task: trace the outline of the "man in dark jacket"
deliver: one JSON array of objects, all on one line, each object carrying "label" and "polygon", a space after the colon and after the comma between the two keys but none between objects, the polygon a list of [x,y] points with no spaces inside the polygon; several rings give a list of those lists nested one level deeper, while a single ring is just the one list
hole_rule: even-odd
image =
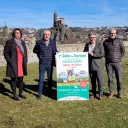
[{"label": "man in dark jacket", "polygon": [[96,97],[96,81],[97,79],[99,94],[99,99],[102,100],[103,98],[103,89],[102,74],[102,59],[101,59],[104,55],[104,49],[102,44],[97,42],[96,41],[96,35],[92,33],[91,32],[89,36],[90,42],[86,44],[85,45],[84,52],[88,52],[89,56],[89,72],[91,80],[92,87],[92,91],[93,95],[89,97],[91,98],[91,99],[95,97]]},{"label": "man in dark jacket", "polygon": [[106,67],[107,72],[108,76],[108,85],[110,93],[108,97],[108,98],[112,98],[114,96],[113,81],[113,70],[114,70],[117,82],[117,97],[120,98],[121,98],[122,86],[121,70],[121,59],[123,56],[125,52],[125,48],[122,41],[118,38],[116,36],[116,29],[112,29],[109,31],[109,35],[108,39],[105,40],[103,44],[104,46],[105,53]]},{"label": "man in dark jacket", "polygon": [[39,59],[39,84],[38,82],[39,89],[37,98],[40,99],[41,99],[42,91],[43,87],[44,75],[45,71],[47,72],[48,80],[48,89],[49,93],[48,94],[51,98],[52,94],[52,79],[53,65],[55,65],[55,56],[58,51],[56,47],[56,42],[54,40],[50,40],[50,36],[51,34],[49,30],[45,30],[43,34],[43,38],[42,40],[38,40],[36,43],[35,48],[34,46],[33,52],[36,53]]}]

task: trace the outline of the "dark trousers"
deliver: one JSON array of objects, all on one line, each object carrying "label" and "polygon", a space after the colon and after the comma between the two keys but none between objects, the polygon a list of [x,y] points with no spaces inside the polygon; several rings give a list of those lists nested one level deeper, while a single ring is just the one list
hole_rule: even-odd
[{"label": "dark trousers", "polygon": [[121,63],[119,62],[117,63],[106,63],[106,68],[108,76],[108,85],[110,93],[114,91],[113,84],[113,72],[114,70],[115,74],[117,82],[117,90],[118,94],[121,94],[122,90],[122,82],[121,67]]},{"label": "dark trousers", "polygon": [[52,95],[52,80],[53,66],[51,65],[45,65],[40,63],[39,66],[39,80],[38,87],[39,85],[38,95],[41,96],[42,95],[42,91],[43,87],[44,78],[45,70],[47,72],[48,84],[48,94],[51,95]]},{"label": "dark trousers", "polygon": [[92,92],[95,97],[96,95],[96,86],[97,88],[96,84],[96,80],[98,84],[98,87],[99,95],[103,95],[103,88],[102,75],[102,71],[100,70],[97,71],[91,71],[90,74],[91,81],[92,87]]},{"label": "dark trousers", "polygon": [[23,85],[24,87],[23,81],[23,77],[19,77],[17,78],[11,78],[11,88],[14,96],[16,96],[16,87],[20,88],[19,89],[19,94],[22,94],[23,92]]}]

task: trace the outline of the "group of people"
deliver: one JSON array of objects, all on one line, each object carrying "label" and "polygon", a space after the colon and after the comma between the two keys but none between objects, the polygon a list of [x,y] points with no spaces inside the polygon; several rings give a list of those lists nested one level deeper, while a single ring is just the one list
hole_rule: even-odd
[{"label": "group of people", "polygon": [[88,52],[89,58],[89,72],[91,80],[92,90],[92,94],[90,97],[91,99],[96,98],[97,98],[96,93],[96,81],[98,85],[99,99],[102,100],[103,98],[103,89],[102,72],[102,57],[105,57],[105,63],[108,79],[108,83],[109,93],[108,98],[111,99],[114,95],[113,78],[113,72],[115,72],[115,74],[117,82],[117,97],[120,98],[121,98],[122,90],[122,83],[121,66],[121,60],[125,53],[125,48],[123,44],[122,40],[116,37],[116,29],[112,28],[114,29],[110,29],[108,35],[109,35],[108,39],[107,39],[102,43],[98,43],[96,40],[96,35],[93,33],[89,33],[89,36],[90,42],[86,44],[85,43],[84,52]]},{"label": "group of people", "polygon": [[[121,98],[122,87],[121,70],[121,59],[125,53],[125,49],[123,43],[120,39],[116,37],[116,31],[115,29],[111,29],[109,33],[109,36],[107,40],[106,40],[102,43],[98,43],[96,40],[96,34],[92,33],[89,33],[89,38],[90,42],[86,44],[85,43],[84,52],[88,52],[89,56],[89,72],[91,80],[92,90],[92,94],[90,97],[91,99],[96,97],[96,80],[98,84],[99,95],[99,99],[103,99],[103,91],[102,70],[102,57],[105,57],[107,74],[108,74],[108,85],[110,93],[108,97],[108,98],[112,98],[114,96],[113,81],[113,70],[115,71],[115,75],[117,80],[117,87],[118,97]],[[27,49],[25,43],[22,39],[22,33],[20,29],[16,28],[14,30],[12,34],[12,39],[8,40],[5,45],[4,48],[4,56],[7,62],[7,66],[6,75],[11,78],[11,86],[13,94],[13,98],[16,102],[20,100],[20,98],[26,99],[27,98],[23,93],[24,84],[23,81],[24,76],[27,75],[27,60],[28,62],[27,53]],[[41,99],[43,87],[44,76],[45,72],[47,72],[48,84],[48,94],[51,98],[52,94],[52,80],[53,66],[55,66],[55,56],[58,52],[56,45],[56,41],[51,39],[51,34],[49,30],[44,30],[42,39],[37,41],[33,50],[33,52],[38,55],[37,56],[39,59],[39,75],[38,90],[37,99]],[[17,87],[19,88],[19,96],[16,92]]]},{"label": "group of people", "polygon": [[[13,98],[15,101],[19,101],[21,97],[22,98],[25,99],[27,98],[23,93],[24,84],[23,81],[24,76],[27,75],[27,64],[28,60],[27,53],[27,49],[25,43],[22,39],[22,33],[20,29],[19,28],[15,28],[17,29],[14,29],[12,35],[12,39],[8,40],[5,45],[4,48],[4,56],[7,62],[6,75],[6,76],[11,78],[11,86],[13,94]],[[56,43],[55,41],[50,39],[51,35],[50,31],[49,30],[45,30],[43,33],[43,37],[42,39],[37,41],[35,46],[33,50],[33,52],[37,54],[37,56],[39,59],[39,81],[38,86],[39,86],[37,98],[40,99],[42,94],[44,77],[45,71],[47,72],[48,82],[48,94],[51,98],[52,94],[52,80],[53,66],[55,66],[55,56],[58,51],[56,47]],[[16,92],[16,88],[18,87],[19,89],[19,96]]]}]

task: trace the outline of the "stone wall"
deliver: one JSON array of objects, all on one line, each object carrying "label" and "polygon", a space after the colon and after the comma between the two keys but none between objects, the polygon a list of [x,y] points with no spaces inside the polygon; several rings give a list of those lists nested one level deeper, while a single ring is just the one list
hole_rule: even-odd
[{"label": "stone wall", "polygon": [[[57,48],[59,51],[60,52],[83,52],[84,46],[86,44],[59,44],[58,43]],[[37,55],[33,53],[33,48],[35,44],[29,44],[28,46],[27,44],[28,58],[28,63],[38,62],[38,60]],[[3,46],[0,46],[0,66],[5,66],[6,62],[3,55]],[[128,41],[124,41],[124,45],[127,46],[128,46]],[[128,47],[126,47],[127,48],[128,50]]]},{"label": "stone wall", "polygon": [[3,48],[4,50],[3,46],[0,46],[0,66],[4,66],[6,64],[3,54]]},{"label": "stone wall", "polygon": [[[33,53],[33,50],[34,44],[30,45],[27,45],[28,61],[28,63],[38,62],[38,60],[37,55]],[[3,49],[4,49],[1,45],[0,47],[0,66],[5,66],[6,62],[3,55]]]},{"label": "stone wall", "polygon": [[85,44],[59,44],[58,43],[57,48],[59,51],[60,52],[83,52],[83,51]]},{"label": "stone wall", "polygon": [[124,42],[124,46],[128,46],[128,41],[124,41],[123,44]]}]

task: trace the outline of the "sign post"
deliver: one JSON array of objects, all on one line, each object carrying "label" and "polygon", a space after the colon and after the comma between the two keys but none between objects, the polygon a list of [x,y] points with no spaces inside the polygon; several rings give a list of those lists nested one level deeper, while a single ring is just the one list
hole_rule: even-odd
[{"label": "sign post", "polygon": [[69,100],[89,100],[89,81],[88,64],[88,53],[84,52],[72,52],[70,53],[59,53],[56,55],[56,59],[57,77],[57,99],[58,101]]}]

